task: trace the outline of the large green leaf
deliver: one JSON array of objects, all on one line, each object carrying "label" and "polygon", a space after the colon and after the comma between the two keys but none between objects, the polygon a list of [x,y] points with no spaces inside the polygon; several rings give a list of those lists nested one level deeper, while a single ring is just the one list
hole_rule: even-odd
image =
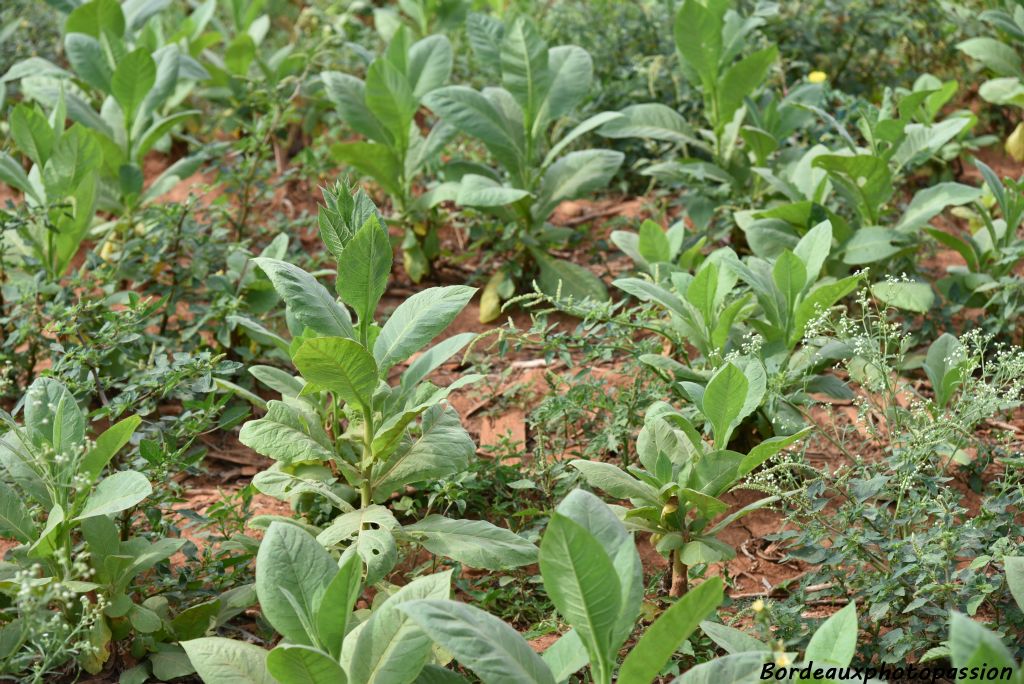
[{"label": "large green leaf", "polygon": [[590,656],[591,665],[600,673],[609,673],[612,656],[621,644],[613,643],[622,604],[622,587],[616,570],[601,543],[582,526],[560,513],[552,517],[543,538],[540,553],[540,566],[546,590],[559,613],[578,633]]},{"label": "large green leaf", "polygon": [[764,80],[768,72],[778,55],[778,50],[774,45],[767,48],[751,53],[728,68],[721,77],[718,95],[719,105],[716,124],[723,126],[732,121],[733,116],[742,104],[745,98],[750,96]]},{"label": "large green leaf", "polygon": [[687,144],[696,141],[693,129],[679,113],[667,106],[659,103],[648,103],[628,106],[621,111],[622,117],[609,121],[600,128],[599,133],[605,137],[616,138],[641,137],[681,144]]},{"label": "large green leaf", "polygon": [[365,94],[366,85],[356,77],[336,71],[328,71],[321,74],[326,95],[338,108],[342,118],[357,132],[373,140],[385,143],[393,142],[383,125],[367,107]]},{"label": "large green leaf", "polygon": [[894,229],[902,231],[910,231],[926,225],[931,219],[949,206],[958,206],[975,201],[982,195],[982,189],[954,182],[946,182],[937,184],[916,193],[904,212]]},{"label": "large green leaf", "polygon": [[409,127],[418,108],[418,102],[405,75],[387,59],[377,59],[372,63],[367,72],[365,87],[365,99],[367,107],[388,131],[398,148],[404,150],[408,145]]},{"label": "large green leaf", "polygon": [[124,13],[119,3],[115,0],[92,0],[79,5],[72,3],[75,8],[68,16],[64,25],[64,34],[83,33],[98,38],[103,34],[120,39],[124,35],[126,24]]},{"label": "large green leaf", "polygon": [[716,448],[724,448],[727,444],[732,431],[742,417],[742,411],[748,394],[749,384],[742,371],[730,362],[718,369],[712,377],[704,392],[700,409],[712,425]]},{"label": "large green leaf", "polygon": [[624,661],[619,671],[618,681],[622,684],[646,684],[656,679],[665,664],[705,617],[713,611],[723,601],[723,585],[720,578],[710,578],[686,594],[661,615],[644,633]]},{"label": "large green leaf", "polygon": [[466,31],[472,51],[482,67],[496,75],[500,72],[500,53],[505,27],[501,20],[493,15],[474,12],[468,16],[466,23]]},{"label": "large green leaf", "polygon": [[956,47],[970,57],[981,62],[998,76],[1007,77],[1016,77],[1020,75],[1022,70],[1022,62],[1016,51],[1009,45],[1004,42],[988,37],[975,37],[958,43]]},{"label": "large green leaf", "polygon": [[196,671],[205,684],[277,684],[276,680],[267,670],[267,651],[255,645],[240,641],[219,637],[205,637],[180,643]]},{"label": "large green leaf", "polygon": [[384,325],[374,344],[373,353],[382,374],[396,364],[406,360],[411,354],[419,350],[451,323],[476,292],[475,288],[457,285],[431,288],[412,295],[398,307]]},{"label": "large green leaf", "polygon": [[146,48],[139,48],[129,53],[119,60],[112,76],[110,88],[112,94],[120,106],[128,121],[134,121],[135,114],[153,87],[156,81],[156,65]]},{"label": "large green leaf", "polygon": [[317,542],[326,547],[330,547],[340,544],[346,546],[352,543],[358,538],[361,531],[371,529],[390,531],[400,526],[398,522],[388,508],[374,504],[337,516],[317,537]]},{"label": "large green leaf", "polygon": [[528,126],[532,124],[540,110],[541,104],[552,85],[552,77],[548,64],[548,49],[534,25],[524,17],[519,17],[506,29],[501,46],[500,57],[503,85],[516,99],[522,109]]},{"label": "large green leaf", "polygon": [[48,199],[55,201],[74,195],[81,185],[100,168],[102,161],[102,150],[92,132],[79,125],[74,125],[63,133],[55,145],[51,156],[43,169],[43,182]]},{"label": "large green leaf", "polygon": [[362,592],[362,581],[363,567],[358,554],[352,554],[340,563],[339,570],[325,591],[321,599],[321,604],[314,619],[319,641],[332,657],[336,659],[340,656],[343,640],[348,630],[350,616]]},{"label": "large green leaf", "polygon": [[935,294],[931,286],[924,282],[894,281],[884,281],[873,284],[870,289],[873,296],[888,305],[901,309],[918,313],[927,313],[935,301]]},{"label": "large green leaf", "polygon": [[323,337],[305,340],[293,357],[293,363],[307,381],[317,386],[331,391],[347,403],[366,408],[370,407],[372,396],[379,382],[377,365],[372,355],[359,343],[342,337]]},{"label": "large green leaf", "polygon": [[339,663],[322,651],[305,645],[280,644],[266,656],[266,669],[280,684],[347,684],[347,678]]},{"label": "large green leaf", "polygon": [[685,0],[677,13],[674,23],[674,35],[676,48],[683,61],[700,79],[705,89],[710,89],[717,84],[719,65],[723,51],[723,32],[724,16],[731,3],[726,0],[710,0],[706,2],[699,0]]},{"label": "large green leaf", "polygon": [[295,405],[271,399],[267,404],[267,412],[262,418],[245,422],[239,434],[240,442],[262,455],[288,465],[296,462],[313,461],[328,462],[334,457],[333,444],[314,413],[304,411]]},{"label": "large green leaf", "polygon": [[36,538],[37,528],[25,505],[18,494],[4,482],[0,481],[0,534],[14,539],[24,544],[32,543]]},{"label": "large green leaf", "polygon": [[452,653],[459,662],[472,671],[486,684],[555,684],[555,680],[544,662],[515,630],[497,618],[475,607],[451,601],[424,600],[406,603],[400,608],[443,648]]},{"label": "large green leaf", "polygon": [[593,77],[593,66],[591,57],[586,50],[574,45],[552,47],[547,53],[548,67],[550,75],[550,85],[538,111],[534,128],[534,138],[539,137],[543,132],[543,125],[570,113],[589,93]]},{"label": "large green leaf", "polygon": [[402,527],[403,534],[410,534],[422,545],[433,553],[456,560],[468,566],[496,570],[527,565],[537,561],[537,550],[535,546],[511,531],[480,520],[456,520],[437,515],[431,515],[413,524]]},{"label": "large green leaf", "polygon": [[413,96],[418,100],[427,93],[440,87],[448,80],[452,69],[453,57],[452,47],[448,38],[442,35],[432,35],[424,38],[411,46],[408,53],[407,76],[412,89]]},{"label": "large green leaf", "polygon": [[850,665],[856,651],[858,632],[858,624],[855,604],[852,602],[832,615],[819,627],[811,637],[805,653],[805,660],[810,661],[815,661],[833,664],[843,667]]},{"label": "large green leaf", "polygon": [[308,533],[295,525],[273,521],[260,545],[256,560],[256,589],[263,615],[278,632],[293,644],[313,645],[310,631],[322,597],[338,570],[337,565],[325,549]]},{"label": "large green leaf", "polygon": [[82,475],[90,481],[94,481],[117,452],[128,443],[134,432],[141,422],[141,416],[130,416],[111,426],[98,437],[92,449],[85,454],[79,467]]},{"label": "large green leaf", "polygon": [[42,199],[38,194],[20,163],[5,152],[0,152],[0,181],[14,189],[24,193],[32,198],[37,202],[42,202]]},{"label": "large green leaf", "polygon": [[418,383],[460,351],[477,336],[472,332],[465,332],[446,338],[421,354],[413,361],[402,375],[401,384],[403,391],[407,392],[414,388]]},{"label": "large green leaf", "polygon": [[411,684],[431,656],[431,639],[401,608],[403,604],[424,599],[446,600],[450,595],[451,571],[420,577],[399,590],[377,608],[366,623],[346,638],[345,651],[349,658],[347,670],[352,684]]},{"label": "large green leaf", "polygon": [[479,92],[464,86],[448,86],[428,93],[423,100],[434,113],[462,132],[480,140],[503,167],[512,172],[518,171],[524,164],[525,148],[522,130],[511,127],[508,121],[491,101]]},{"label": "large green leaf", "polygon": [[24,423],[34,445],[50,444],[56,453],[67,453],[81,444],[85,435],[85,417],[74,398],[62,383],[52,378],[43,377],[35,380],[26,393],[24,403]]},{"label": "large green leaf", "polygon": [[141,502],[152,493],[152,486],[148,480],[143,474],[136,471],[121,471],[104,478],[95,488],[89,496],[82,511],[74,520],[80,520],[99,515],[108,515],[126,510]]},{"label": "large green leaf", "polygon": [[1018,556],[1007,556],[1003,558],[1006,582],[1013,597],[1018,606],[1024,606],[1024,557]]},{"label": "large green leaf", "polygon": [[449,407],[435,405],[424,412],[419,436],[413,441],[401,444],[385,461],[375,466],[371,478],[371,485],[375,498],[379,499],[414,483],[436,480],[464,470],[475,452],[475,444],[463,426],[457,412]]},{"label": "large green leaf", "polygon": [[569,463],[579,471],[590,486],[604,491],[617,499],[636,499],[655,506],[659,500],[659,493],[657,489],[633,477],[613,464],[604,462],[576,459]]},{"label": "large green leaf", "polygon": [[371,321],[378,302],[386,289],[393,258],[390,242],[385,228],[381,226],[375,217],[371,217],[357,232],[345,248],[339,261],[339,270],[345,274],[337,280],[337,291],[342,300],[354,309],[359,317],[360,323],[367,325]]},{"label": "large green leaf", "polygon": [[531,195],[527,190],[502,185],[492,178],[476,174],[466,174],[459,180],[457,196],[455,200],[459,205],[473,207],[481,207],[485,208],[506,206]]},{"label": "large green leaf", "polygon": [[71,33],[66,35],[64,43],[65,51],[69,61],[76,74],[82,81],[103,93],[110,93],[113,73],[102,46],[96,38],[83,33]]},{"label": "large green leaf", "polygon": [[291,312],[300,323],[322,335],[336,337],[354,337],[354,329],[348,311],[335,300],[324,286],[317,282],[315,278],[301,269],[284,261],[265,257],[258,257],[252,260],[267,274],[277,292],[285,301]]},{"label": "large green leaf", "polygon": [[533,210],[533,217],[535,221],[541,222],[547,219],[560,202],[581,197],[606,187],[623,162],[624,156],[621,152],[602,149],[592,149],[572,152],[562,157],[552,164],[545,172],[538,190],[538,198]]},{"label": "large green leaf", "polygon": [[403,191],[399,182],[402,171],[401,162],[389,145],[375,142],[357,141],[339,143],[331,146],[331,153],[335,160],[353,167],[361,173],[374,179],[382,189],[395,196],[402,196]]},{"label": "large green leaf", "polygon": [[673,680],[672,684],[750,684],[759,680],[765,661],[769,659],[769,654],[757,653],[740,653],[717,658],[705,663],[700,664],[690,669],[681,676]]}]

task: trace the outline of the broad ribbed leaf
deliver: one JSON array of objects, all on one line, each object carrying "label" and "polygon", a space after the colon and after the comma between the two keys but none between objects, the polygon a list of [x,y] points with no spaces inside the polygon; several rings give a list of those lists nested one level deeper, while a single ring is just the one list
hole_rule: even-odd
[{"label": "broad ribbed leaf", "polygon": [[456,560],[468,566],[495,570],[523,566],[537,561],[537,550],[535,546],[512,531],[478,520],[454,520],[438,515],[431,515],[418,522],[402,527],[402,533],[412,535],[422,545],[433,553]]},{"label": "broad ribbed leaf", "polygon": [[267,651],[253,644],[221,637],[205,637],[180,643],[204,684],[277,684],[276,680],[267,670]]},{"label": "broad ribbed leaf", "polygon": [[548,52],[548,67],[550,74],[550,86],[540,107],[534,128],[534,136],[544,133],[541,127],[546,123],[568,114],[585,98],[590,89],[593,78],[593,65],[591,57],[584,49],[574,45],[552,47]]},{"label": "broad ribbed leaf", "polygon": [[398,447],[386,461],[376,466],[371,477],[372,489],[376,498],[384,497],[411,484],[439,479],[464,470],[475,452],[475,444],[463,426],[457,412],[449,407],[435,405],[425,411],[421,424],[420,434],[414,441],[404,443]]},{"label": "broad ribbed leaf", "polygon": [[93,516],[114,514],[130,508],[141,502],[152,493],[152,486],[144,475],[135,471],[123,471],[112,474],[101,481],[89,495],[84,508],[74,520],[82,520]]},{"label": "broad ribbed leaf", "polygon": [[410,48],[408,53],[407,76],[412,89],[413,96],[418,100],[427,93],[440,87],[447,81],[451,73],[453,58],[451,44],[447,37],[440,35],[432,35],[414,43]]},{"label": "broad ribbed leaf", "polygon": [[363,346],[353,340],[339,337],[325,337],[305,340],[293,358],[293,363],[307,381],[335,393],[347,403],[369,408],[372,395],[378,384],[378,370],[373,357]]},{"label": "broad ribbed leaf", "polygon": [[552,86],[552,79],[548,64],[548,48],[534,26],[526,18],[519,17],[506,31],[502,42],[500,56],[503,85],[516,99],[524,113],[526,122],[533,122],[540,110],[541,104]]},{"label": "broad ribbed leaf", "polygon": [[32,518],[18,494],[6,484],[0,481],[0,534],[14,539],[24,544],[32,543],[36,538],[36,526]]},{"label": "broad ribbed leaf", "polygon": [[332,156],[338,161],[353,167],[363,174],[372,178],[387,192],[394,195],[401,195],[402,191],[399,181],[402,169],[400,160],[390,146],[382,143],[362,141],[337,143],[330,148]]},{"label": "broad ribbed leaf", "polygon": [[[346,640],[346,650],[350,655],[348,670],[351,681],[361,684],[411,684],[431,656],[431,637],[401,610],[402,604],[423,599],[447,599],[450,595],[451,571],[418,578],[395,593],[376,609],[366,624],[355,634],[351,633]],[[355,635],[354,648],[348,644]]]},{"label": "broad ribbed leaf", "polygon": [[329,291],[312,276],[296,266],[280,260],[263,257],[252,259],[268,276],[279,295],[284,299],[292,314],[301,324],[322,335],[336,337],[354,338],[354,331],[348,311],[336,301]]},{"label": "broad ribbed leaf", "polygon": [[633,477],[616,466],[605,462],[576,459],[569,464],[581,472],[584,478],[590,486],[599,489],[616,498],[624,500],[635,499],[647,502],[654,506],[659,500],[659,492],[651,486]]},{"label": "broad ribbed leaf", "polygon": [[339,663],[322,651],[308,646],[281,644],[274,648],[266,657],[266,667],[270,674],[281,684],[347,684],[347,678]]},{"label": "broad ribbed leaf", "polygon": [[367,107],[388,131],[400,149],[405,149],[408,144],[409,128],[418,107],[418,102],[405,75],[387,59],[377,59],[371,65],[367,73],[365,88],[365,101]]},{"label": "broad ribbed leaf", "polygon": [[805,653],[805,659],[809,661],[815,661],[838,665],[844,668],[850,664],[856,652],[857,639],[859,632],[855,603],[851,603],[829,617],[815,632],[811,637]]},{"label": "broad ribbed leaf", "polygon": [[422,600],[407,603],[400,608],[410,617],[443,648],[452,653],[461,664],[471,670],[486,684],[555,684],[555,680],[544,662],[515,630],[497,618],[475,607],[451,601]]},{"label": "broad ribbed leaf", "polygon": [[287,465],[298,462],[309,461],[330,461],[335,455],[331,441],[315,414],[301,410],[292,404],[272,400],[267,403],[267,413],[261,419],[246,421],[239,434],[239,441],[258,453]]},{"label": "broad ribbed leaf", "polygon": [[339,261],[339,269],[344,275],[338,279],[337,290],[340,298],[357,312],[360,323],[367,324],[371,321],[378,302],[386,289],[393,258],[390,242],[385,228],[380,225],[375,217],[371,217],[357,232],[345,248]]},{"label": "broad ribbed leaf", "polygon": [[82,33],[71,33],[65,36],[65,50],[69,61],[77,76],[84,82],[103,93],[110,93],[113,73],[102,46],[96,38]]},{"label": "broad ribbed leaf", "polygon": [[384,374],[395,364],[403,361],[426,344],[449,325],[467,304],[475,292],[475,288],[464,286],[447,286],[431,288],[414,294],[399,306],[384,325],[374,344],[373,355],[377,361],[380,373]]},{"label": "broad ribbed leaf", "polygon": [[329,71],[321,74],[327,96],[337,107],[342,118],[357,132],[373,140],[391,143],[393,139],[380,121],[367,106],[365,96],[365,84],[356,77],[336,71]]},{"label": "broad ribbed leaf", "polygon": [[610,669],[610,658],[619,645],[613,642],[622,602],[622,587],[611,560],[600,543],[580,525],[560,513],[552,517],[543,538],[540,553],[540,566],[546,590],[559,613],[578,633],[590,656],[592,667]]},{"label": "broad ribbed leaf", "polygon": [[110,427],[97,438],[94,446],[83,458],[80,465],[81,474],[90,481],[94,481],[113,457],[130,439],[141,422],[141,416],[129,416]]},{"label": "broad ribbed leaf", "polygon": [[607,290],[602,280],[582,266],[567,260],[552,257],[537,248],[530,251],[540,270],[537,280],[538,285],[542,291],[552,297],[571,298],[578,300],[590,298],[600,301],[608,300]]},{"label": "broad ribbed leaf", "polygon": [[749,384],[742,371],[731,363],[727,363],[715,373],[705,389],[700,409],[712,425],[716,448],[724,448],[727,444],[733,428],[740,418],[748,392]]},{"label": "broad ribbed leaf", "polygon": [[504,168],[513,172],[518,171],[524,163],[525,152],[522,131],[511,128],[509,123],[493,103],[481,93],[464,86],[448,86],[428,93],[424,99],[428,107],[441,118],[460,131],[481,141]]},{"label": "broad ribbed leaf", "polygon": [[110,86],[111,92],[129,121],[133,120],[138,109],[155,84],[156,80],[156,65],[146,48],[139,48],[128,54],[118,61],[112,77]]},{"label": "broad ribbed leaf", "polygon": [[313,645],[304,623],[312,626],[322,596],[338,571],[337,566],[329,554],[309,533],[290,523],[272,522],[260,545],[256,560],[256,589],[263,615],[272,626],[288,640],[296,644]]},{"label": "broad ribbed leaf", "polygon": [[35,380],[29,388],[25,396],[24,423],[33,443],[38,447],[48,443],[56,453],[65,453],[81,444],[85,435],[85,417],[74,398],[64,385],[55,379],[43,377]]},{"label": "broad ribbed leaf", "polygon": [[600,149],[592,149],[569,153],[552,164],[545,173],[538,191],[538,199],[533,212],[535,221],[545,221],[560,202],[578,198],[606,187],[623,162],[624,156],[622,152]]},{"label": "broad ribbed leaf", "polygon": [[660,103],[648,103],[628,106],[621,111],[622,117],[605,123],[598,132],[605,137],[616,138],[638,137],[684,144],[696,141],[692,128],[678,112]]},{"label": "broad ribbed leaf", "polygon": [[721,579],[716,577],[707,580],[681,598],[660,616],[644,633],[624,661],[619,671],[618,681],[624,684],[646,684],[654,680],[674,653],[697,627],[701,621],[719,605],[723,598],[723,585]]}]

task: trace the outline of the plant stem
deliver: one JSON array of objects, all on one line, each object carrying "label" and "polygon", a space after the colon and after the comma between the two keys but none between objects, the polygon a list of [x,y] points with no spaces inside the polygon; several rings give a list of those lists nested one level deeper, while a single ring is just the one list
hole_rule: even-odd
[{"label": "plant stem", "polygon": [[688,590],[688,569],[686,565],[682,563],[679,554],[679,549],[672,551],[672,582],[669,595],[675,598],[682,597]]}]

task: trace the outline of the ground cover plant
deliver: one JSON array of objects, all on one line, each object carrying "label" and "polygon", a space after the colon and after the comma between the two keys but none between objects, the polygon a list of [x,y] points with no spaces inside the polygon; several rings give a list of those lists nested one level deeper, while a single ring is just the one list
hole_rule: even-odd
[{"label": "ground cover plant", "polygon": [[873,680],[1024,681],[1024,542],[1019,529],[1024,467],[1024,240],[1024,124],[1020,124],[1024,6],[1015,0],[872,2],[425,0],[368,3],[321,0],[16,0],[0,12],[0,679],[34,682],[289,684],[479,682],[754,682],[809,670],[818,681]]}]

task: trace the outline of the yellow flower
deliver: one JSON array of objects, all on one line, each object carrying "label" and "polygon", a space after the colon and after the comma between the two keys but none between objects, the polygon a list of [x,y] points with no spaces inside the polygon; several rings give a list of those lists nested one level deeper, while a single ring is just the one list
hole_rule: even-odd
[{"label": "yellow flower", "polygon": [[792,662],[786,653],[778,653],[775,659],[775,663],[777,667],[788,667]]},{"label": "yellow flower", "polygon": [[827,80],[828,76],[824,71],[816,70],[809,73],[807,77],[808,82],[815,84],[823,83]]},{"label": "yellow flower", "polygon": [[759,613],[765,609],[765,602],[761,599],[757,599],[752,605],[752,609],[755,613]]}]

